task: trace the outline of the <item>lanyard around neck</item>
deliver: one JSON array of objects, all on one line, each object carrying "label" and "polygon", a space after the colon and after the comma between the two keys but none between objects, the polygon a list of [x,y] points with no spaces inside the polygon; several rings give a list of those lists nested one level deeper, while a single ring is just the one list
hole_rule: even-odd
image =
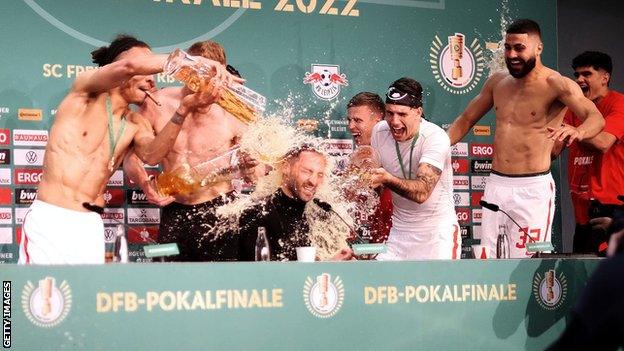
[{"label": "lanyard around neck", "polygon": [[114,153],[116,146],[120,139],[124,131],[126,124],[125,114],[121,116],[121,125],[115,138],[113,128],[113,120],[112,105],[111,101],[110,96],[106,96],[106,109],[108,116],[108,129],[109,141],[110,159],[110,163],[114,164]]},{"label": "lanyard around neck", "polygon": [[400,164],[401,169],[404,179],[406,179],[411,180],[412,170],[412,157],[415,144],[415,143],[419,136],[419,135],[418,131],[412,140],[410,148],[409,159],[409,171],[407,175],[406,174],[402,156],[399,147],[398,143],[395,139],[395,144],[397,156]]}]

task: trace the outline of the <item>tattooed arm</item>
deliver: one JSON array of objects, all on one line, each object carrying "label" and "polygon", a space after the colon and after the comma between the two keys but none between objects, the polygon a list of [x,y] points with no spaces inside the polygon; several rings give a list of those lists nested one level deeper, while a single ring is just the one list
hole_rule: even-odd
[{"label": "tattooed arm", "polygon": [[406,198],[421,204],[425,202],[430,196],[440,178],[442,171],[439,169],[427,163],[420,163],[414,180],[402,179],[392,175],[382,168],[377,169],[372,171],[372,182],[374,187],[383,184],[398,194]]}]

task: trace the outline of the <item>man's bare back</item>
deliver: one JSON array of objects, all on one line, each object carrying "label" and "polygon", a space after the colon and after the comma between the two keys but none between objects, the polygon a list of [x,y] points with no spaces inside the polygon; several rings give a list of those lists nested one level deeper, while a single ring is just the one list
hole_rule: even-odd
[{"label": "man's bare back", "polygon": [[[168,172],[187,164],[192,167],[224,154],[234,146],[237,138],[244,132],[247,126],[216,104],[212,104],[205,113],[196,112],[187,118],[173,147],[162,162],[164,172]],[[159,107],[150,101],[146,105],[144,116],[151,120],[157,135],[167,122],[167,116],[173,111],[184,94],[183,88],[177,87],[160,89],[155,95],[156,99],[163,105]],[[187,205],[202,203],[213,199],[232,190],[231,181],[224,181],[213,185],[202,187],[197,191],[187,195],[175,195],[175,201]],[[230,167],[230,158],[226,157],[215,163],[219,167]]]}]

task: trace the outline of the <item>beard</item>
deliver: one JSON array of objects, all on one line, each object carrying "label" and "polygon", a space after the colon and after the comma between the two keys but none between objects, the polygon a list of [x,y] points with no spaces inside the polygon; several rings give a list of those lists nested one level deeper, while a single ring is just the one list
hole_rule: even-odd
[{"label": "beard", "polygon": [[536,58],[533,57],[526,61],[519,59],[522,64],[522,66],[518,69],[512,67],[511,63],[511,59],[506,58],[505,60],[509,73],[515,78],[522,78],[531,72],[535,68],[536,62]]}]

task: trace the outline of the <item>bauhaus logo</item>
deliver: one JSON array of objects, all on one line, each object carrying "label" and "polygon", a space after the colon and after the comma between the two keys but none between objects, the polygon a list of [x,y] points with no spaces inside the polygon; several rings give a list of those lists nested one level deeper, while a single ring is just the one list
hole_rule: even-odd
[{"label": "bauhaus logo", "polygon": [[48,139],[48,131],[44,130],[24,130],[15,129],[13,132],[13,144],[19,146],[46,146]]},{"label": "bauhaus logo", "polygon": [[3,207],[1,208],[0,209],[0,224],[5,224],[9,225],[12,224],[12,220],[13,216],[12,212],[12,208],[8,207]]},{"label": "bauhaus logo", "polygon": [[453,179],[453,189],[456,190],[468,190],[469,188],[469,180],[468,176],[454,176]]},{"label": "bauhaus logo", "polygon": [[105,207],[104,212],[101,216],[104,223],[107,224],[116,224],[123,223],[125,216],[124,209],[122,208],[106,208]]}]

